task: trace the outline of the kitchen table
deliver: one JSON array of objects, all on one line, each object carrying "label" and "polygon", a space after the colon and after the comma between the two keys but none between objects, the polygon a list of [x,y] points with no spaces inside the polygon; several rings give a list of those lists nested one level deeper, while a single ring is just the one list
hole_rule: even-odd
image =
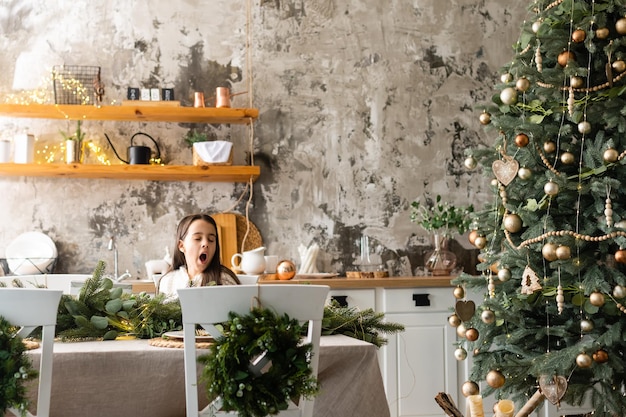
[{"label": "kitchen table", "polygon": [[[54,346],[53,381],[51,407],[51,417],[136,417],[140,416],[161,417],[185,417],[183,348],[155,347],[147,340],[116,340],[67,343],[56,342]],[[375,346],[366,342],[341,335],[321,337],[321,344],[318,379],[321,387],[320,393],[315,400],[314,417],[390,417]],[[39,348],[28,352],[33,358],[33,365],[38,366]],[[206,396],[202,391],[199,396],[206,403]],[[198,354],[204,354],[207,350],[200,350]]]}]

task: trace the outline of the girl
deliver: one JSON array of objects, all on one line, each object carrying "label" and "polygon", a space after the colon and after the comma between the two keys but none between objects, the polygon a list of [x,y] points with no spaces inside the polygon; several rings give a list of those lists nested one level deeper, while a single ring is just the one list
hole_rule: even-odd
[{"label": "girl", "polygon": [[160,280],[158,286],[158,293],[165,294],[167,298],[178,298],[177,288],[193,287],[211,285],[236,285],[240,283],[236,275],[229,269],[220,263],[220,250],[217,232],[217,224],[213,218],[205,214],[195,214],[187,216],[180,221],[177,228],[176,244],[173,253],[172,264],[169,270]]}]

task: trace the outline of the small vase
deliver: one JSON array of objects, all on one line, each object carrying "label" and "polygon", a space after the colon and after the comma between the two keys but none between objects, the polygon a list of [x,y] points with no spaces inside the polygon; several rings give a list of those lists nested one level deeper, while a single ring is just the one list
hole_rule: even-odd
[{"label": "small vase", "polygon": [[433,242],[434,250],[426,255],[425,260],[425,265],[429,270],[433,276],[448,276],[455,267],[456,266],[457,258],[455,254],[447,249],[448,245],[448,239],[442,234],[438,233],[434,233],[432,238]]},{"label": "small vase", "polygon": [[81,142],[76,140],[65,140],[66,154],[66,163],[70,164],[73,163],[80,163],[82,159],[82,155]]}]

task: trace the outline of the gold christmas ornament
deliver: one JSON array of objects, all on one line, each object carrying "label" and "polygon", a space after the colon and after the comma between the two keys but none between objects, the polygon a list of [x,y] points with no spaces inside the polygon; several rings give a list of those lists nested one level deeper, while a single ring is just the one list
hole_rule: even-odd
[{"label": "gold christmas ornament", "polygon": [[611,65],[614,70],[620,73],[624,72],[626,69],[626,62],[625,62],[622,60],[615,60]]},{"label": "gold christmas ornament", "polygon": [[605,297],[603,293],[599,292],[594,292],[590,294],[589,299],[590,303],[595,306],[599,307],[605,304]]},{"label": "gold christmas ornament", "polygon": [[522,228],[522,221],[520,217],[516,214],[509,214],[504,217],[503,221],[504,229],[512,233],[516,233],[520,231]]},{"label": "gold christmas ornament", "polygon": [[517,135],[516,134],[515,140],[514,138],[515,144],[519,147],[526,147],[529,143],[529,138],[526,134],[522,133],[521,133]]},{"label": "gold christmas ornament", "polygon": [[578,76],[572,76],[570,79],[570,86],[573,88],[581,88],[584,84],[584,80],[582,77]]},{"label": "gold christmas ornament", "polygon": [[459,286],[458,286],[454,288],[453,293],[453,294],[456,299],[461,299],[465,297],[465,291],[463,287]]},{"label": "gold christmas ornament", "polygon": [[600,28],[596,29],[595,34],[596,34],[596,38],[603,40],[605,39],[609,36],[610,32],[608,28],[604,27],[602,28]]},{"label": "gold christmas ornament", "polygon": [[489,371],[486,377],[486,381],[489,386],[495,389],[501,388],[504,384],[505,382],[505,378],[503,374],[499,371],[495,370],[490,370],[492,371]]},{"label": "gold christmas ornament", "polygon": [[483,236],[477,236],[474,241],[474,246],[479,249],[483,249],[486,247],[487,243],[487,239]]},{"label": "gold christmas ornament", "polygon": [[522,92],[524,92],[528,90],[530,86],[530,82],[527,78],[523,77],[519,79],[518,79],[516,83],[516,89]]},{"label": "gold christmas ornament", "polygon": [[463,323],[461,323],[456,329],[457,336],[460,338],[465,338],[465,334],[467,329]]},{"label": "gold christmas ornament", "polygon": [[596,363],[603,364],[601,363],[605,363],[609,360],[608,354],[605,350],[601,349],[593,353],[593,359]]},{"label": "gold christmas ornament", "polygon": [[531,27],[531,28],[534,33],[536,33],[538,32],[540,28],[542,23],[541,20],[538,20],[534,22],[533,23]]},{"label": "gold christmas ornament", "polygon": [[462,323],[460,318],[455,314],[453,314],[448,317],[448,322],[451,327],[458,327]]},{"label": "gold christmas ornament", "polygon": [[615,252],[614,257],[616,261],[616,262],[624,264],[626,264],[626,250],[622,249],[620,249]]},{"label": "gold christmas ornament", "polygon": [[567,65],[569,61],[573,61],[577,60],[574,53],[570,51],[563,51],[558,55],[557,60],[558,64],[562,67],[568,66]]},{"label": "gold christmas ornament", "polygon": [[460,361],[465,360],[467,357],[467,352],[463,347],[459,347],[454,351],[454,355],[457,360]]},{"label": "gold christmas ornament", "polygon": [[556,196],[559,192],[559,188],[558,184],[552,181],[550,181],[544,185],[544,193],[550,196]]},{"label": "gold christmas ornament", "polygon": [[468,241],[473,245],[475,244],[475,240],[479,235],[477,230],[470,230],[468,234]]},{"label": "gold christmas ornament", "polygon": [[566,260],[570,258],[571,256],[571,251],[569,247],[564,245],[561,245],[557,247],[555,252],[557,259],[562,260]]},{"label": "gold christmas ornament", "polygon": [[532,176],[532,171],[529,169],[525,167],[521,167],[518,171],[518,178],[520,178],[522,180],[527,180],[531,178]]},{"label": "gold christmas ornament", "polygon": [[617,228],[624,229],[626,229],[626,220],[622,220],[618,222],[613,225]]},{"label": "gold christmas ornament", "polygon": [[612,148],[609,148],[604,151],[603,156],[604,161],[608,163],[613,163],[617,161],[619,157],[619,154],[617,150]]},{"label": "gold christmas ornament", "polygon": [[463,321],[469,321],[473,316],[475,312],[475,303],[470,300],[462,301],[464,300],[458,300],[455,304],[455,312],[458,317]]},{"label": "gold christmas ornament", "polygon": [[477,163],[476,159],[471,156],[469,157],[467,157],[464,161],[464,165],[468,170],[472,170],[476,168],[477,164]]},{"label": "gold christmas ornament", "polygon": [[591,132],[591,124],[587,121],[582,121],[578,123],[578,129],[579,133],[583,134],[587,134]]},{"label": "gold christmas ornament", "polygon": [[471,395],[476,395],[480,393],[479,385],[476,383],[472,381],[467,381],[463,383],[462,388],[462,394],[466,397],[467,397]]},{"label": "gold christmas ornament", "polygon": [[515,88],[510,87],[506,87],[508,88],[503,89],[500,94],[500,98],[503,104],[508,105],[513,105],[517,103],[518,94]]},{"label": "gold christmas ornament", "polygon": [[502,83],[506,84],[507,83],[511,82],[513,80],[513,76],[509,73],[504,73],[506,74],[502,74],[500,78]]},{"label": "gold christmas ornament", "polygon": [[583,319],[580,323],[580,328],[581,332],[586,333],[593,331],[594,327],[594,325],[592,321],[587,319]]},{"label": "gold christmas ornament", "polygon": [[616,285],[613,290],[613,296],[618,299],[622,299],[622,298],[626,297],[626,289],[625,287],[620,285]]},{"label": "gold christmas ornament", "polygon": [[584,30],[580,29],[576,29],[572,34],[572,40],[576,43],[581,43],[585,41],[586,37],[586,33]]},{"label": "gold christmas ornament", "polygon": [[625,35],[626,33],[626,18],[620,18],[615,24],[615,28],[618,34],[623,35]]},{"label": "gold christmas ornament", "polygon": [[488,310],[484,310],[481,314],[481,320],[486,324],[490,324],[494,322],[495,320],[495,314],[492,310],[486,309]]},{"label": "gold christmas ornament", "polygon": [[488,125],[491,121],[491,114],[486,111],[483,111],[479,117],[479,120],[482,125]]},{"label": "gold christmas ornament", "polygon": [[556,252],[557,248],[557,245],[553,243],[546,243],[542,248],[542,254],[545,259],[550,262],[557,260],[557,256]]},{"label": "gold christmas ornament", "polygon": [[470,328],[466,330],[465,336],[468,341],[472,341],[472,342],[477,340],[479,336],[479,333],[477,329],[473,328]]},{"label": "gold christmas ornament", "polygon": [[544,152],[548,153],[552,153],[555,152],[556,148],[556,146],[555,142],[551,141],[548,141],[543,144],[543,148]]},{"label": "gold christmas ornament", "polygon": [[589,368],[592,364],[592,359],[589,355],[585,353],[580,353],[576,358],[576,363],[578,367],[583,368]]},{"label": "gold christmas ornament", "polygon": [[295,264],[291,261],[287,260],[282,260],[277,266],[277,275],[280,280],[289,280],[293,278],[296,274],[296,268]]},{"label": "gold christmas ornament", "polygon": [[575,157],[573,153],[569,152],[564,152],[561,156],[560,158],[561,162],[565,164],[566,165],[570,165],[575,163]]},{"label": "gold christmas ornament", "polygon": [[511,279],[511,273],[509,269],[505,268],[501,269],[500,269],[497,274],[499,280],[503,282],[506,282]]}]

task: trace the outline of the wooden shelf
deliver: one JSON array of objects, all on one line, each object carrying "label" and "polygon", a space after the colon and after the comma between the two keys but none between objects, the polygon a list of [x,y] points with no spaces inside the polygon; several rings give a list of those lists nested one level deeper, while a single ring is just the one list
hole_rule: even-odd
[{"label": "wooden shelf", "polygon": [[249,124],[258,118],[259,110],[252,108],[205,108],[179,107],[163,105],[143,105],[139,101],[137,105],[103,106],[99,107],[86,105],[9,104],[0,104],[0,116],[7,117],[56,119],[71,120],[91,120],[114,121],[195,123],[220,124]]},{"label": "wooden shelf", "polygon": [[0,175],[7,176],[49,177],[72,178],[101,178],[123,180],[181,181],[228,182],[248,182],[251,178],[254,182],[260,176],[260,166],[235,166],[213,165],[209,166],[141,165],[115,165],[77,164],[28,164],[0,163]]}]

